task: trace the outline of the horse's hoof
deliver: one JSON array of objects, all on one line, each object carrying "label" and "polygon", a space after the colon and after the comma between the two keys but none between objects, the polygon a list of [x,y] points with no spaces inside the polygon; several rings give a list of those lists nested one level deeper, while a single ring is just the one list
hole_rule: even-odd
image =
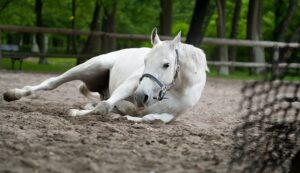
[{"label": "horse's hoof", "polygon": [[4,93],[3,92],[3,96],[4,100],[9,102],[12,101],[20,99],[15,96],[15,92],[14,89],[12,89],[8,91]]},{"label": "horse's hoof", "polygon": [[69,117],[70,116],[74,116],[72,117],[78,116],[78,110],[76,109],[70,109],[68,112]]}]

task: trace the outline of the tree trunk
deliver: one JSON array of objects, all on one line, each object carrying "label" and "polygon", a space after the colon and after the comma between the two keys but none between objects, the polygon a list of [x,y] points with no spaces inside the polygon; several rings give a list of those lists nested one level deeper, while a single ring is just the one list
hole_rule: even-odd
[{"label": "tree trunk", "polygon": [[197,47],[199,46],[202,40],[204,35],[203,31],[204,26],[205,18],[207,15],[209,3],[209,0],[196,0],[192,18],[186,41],[186,43],[191,44]]},{"label": "tree trunk", "polygon": [[[226,36],[226,25],[225,27],[226,21],[226,0],[216,0],[218,16],[217,21],[217,32],[218,38],[225,38]],[[220,45],[222,46],[219,46],[219,55],[220,61],[228,61],[228,46],[224,45]],[[230,74],[229,73],[229,67],[227,66],[221,66],[219,69],[219,74],[226,75]]]},{"label": "tree trunk", "polygon": [[[75,27],[75,22],[76,16],[75,18],[76,14],[76,0],[72,0],[72,15],[71,26],[72,30],[73,30],[77,29]],[[75,35],[72,35],[71,38],[72,52],[76,54],[77,54],[77,50],[76,37]]]},{"label": "tree trunk", "polygon": [[[113,1],[110,8],[109,6],[104,7],[104,16],[102,22],[102,31],[107,32],[114,33],[115,31],[115,18],[117,6],[118,0],[113,0]],[[111,37],[103,36],[102,39],[102,52],[105,53],[112,51],[116,49],[116,39]]]},{"label": "tree trunk", "polygon": [[[101,41],[102,40],[98,37],[91,35],[89,35],[85,44],[83,48],[82,53],[83,54],[99,53],[100,51],[101,45],[100,47]],[[90,31],[99,31],[100,29],[100,10],[102,5],[102,1],[98,0],[95,2],[95,6],[92,19],[90,26]],[[84,62],[91,57],[86,57],[84,58],[78,58],[77,60],[77,64],[83,63]]]},{"label": "tree trunk", "polygon": [[[47,64],[47,60],[43,55],[44,53],[45,55],[45,41],[44,34],[40,33],[39,32],[36,36],[38,46],[39,50],[39,53],[42,54],[42,55],[39,59],[39,64]],[[43,26],[42,12],[43,4],[42,0],[36,0],[35,3],[36,22],[36,26],[40,27]]]},{"label": "tree trunk", "polygon": [[161,7],[160,18],[160,33],[163,35],[171,35],[172,18],[172,1],[170,0],[160,0]]},{"label": "tree trunk", "polygon": [[[240,0],[235,0],[235,4],[233,17],[232,20],[231,29],[230,38],[232,39],[236,39],[237,37],[238,24],[239,24],[241,9],[242,1]],[[237,47],[234,46],[230,47],[229,52],[229,57],[230,61],[236,61],[236,48]],[[234,70],[234,67],[231,67],[231,70]]]},{"label": "tree trunk", "polygon": [[[286,41],[285,37],[286,31],[289,26],[291,22],[291,20],[295,12],[296,8],[297,4],[296,6],[297,1],[295,0],[289,0],[289,4],[287,9],[282,8],[285,2],[284,0],[279,0],[275,5],[276,10],[275,11],[275,21],[274,36],[274,40],[284,42]],[[283,61],[285,61],[290,58],[291,54],[292,56],[293,50],[291,49],[287,48],[285,49],[281,49],[280,52],[280,57],[281,57]],[[295,31],[292,35],[289,41],[290,42],[298,42],[298,35],[299,29],[300,28],[296,27]]]},{"label": "tree trunk", "polygon": [[[300,31],[300,22],[298,22],[297,26],[292,35],[289,41],[290,43],[297,42],[299,41]],[[294,51],[298,51],[300,49],[286,48],[284,52],[283,53],[283,60],[286,61],[290,59]]]},{"label": "tree trunk", "polygon": [[[262,34],[262,30],[261,32],[262,26],[262,1],[260,0],[250,0],[248,8],[248,14],[247,19],[248,17],[247,24],[247,38],[250,40],[261,40]],[[250,56],[253,57],[253,61],[256,62],[265,63],[264,48],[258,47],[252,47],[251,50]],[[259,68],[252,69],[252,72],[256,74],[262,73],[265,69],[266,68],[261,67]]]}]

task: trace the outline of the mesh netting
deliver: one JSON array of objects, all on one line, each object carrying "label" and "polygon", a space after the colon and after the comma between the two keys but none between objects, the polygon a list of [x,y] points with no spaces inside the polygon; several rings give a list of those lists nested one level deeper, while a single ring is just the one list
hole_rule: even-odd
[{"label": "mesh netting", "polygon": [[290,76],[299,77],[300,74],[299,69],[288,70],[287,68],[281,70],[279,75],[273,75],[270,79],[266,79],[261,81],[249,82],[242,89],[243,100],[241,102],[240,109],[242,112],[242,122],[234,131],[234,140],[235,144],[231,162],[231,168],[237,168],[244,172],[287,172],[291,170],[291,161],[299,151],[300,147],[299,143],[300,117],[300,84],[298,80],[291,81],[283,80],[284,77]]}]

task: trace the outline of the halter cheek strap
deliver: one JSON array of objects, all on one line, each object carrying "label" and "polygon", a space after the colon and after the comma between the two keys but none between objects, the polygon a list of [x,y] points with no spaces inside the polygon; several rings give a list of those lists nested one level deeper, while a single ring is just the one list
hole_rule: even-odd
[{"label": "halter cheek strap", "polygon": [[175,73],[173,79],[173,81],[169,84],[163,84],[162,82],[152,75],[148,73],[143,74],[140,79],[140,82],[146,77],[150,79],[159,85],[160,89],[159,94],[158,92],[158,97],[154,97],[154,99],[156,99],[160,101],[164,99],[166,97],[164,97],[167,91],[171,90],[175,85],[175,82],[177,78],[179,70],[179,60],[178,51],[179,50],[175,49],[176,55],[175,65],[176,65]]}]

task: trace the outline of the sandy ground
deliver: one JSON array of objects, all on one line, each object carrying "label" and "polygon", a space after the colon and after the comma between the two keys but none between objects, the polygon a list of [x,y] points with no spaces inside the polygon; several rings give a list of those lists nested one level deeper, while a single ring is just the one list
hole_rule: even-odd
[{"label": "sandy ground", "polygon": [[93,115],[82,117],[69,117],[66,112],[71,108],[78,108],[88,102],[89,100],[80,95],[77,89],[78,81],[67,83],[50,92],[41,92],[14,102],[5,102],[2,97],[2,93],[7,89],[36,84],[54,75],[47,74],[13,73],[0,70],[0,172],[22,172],[26,173],[41,172],[137,172],[141,173],[180,172],[226,172],[232,148],[232,130],[240,123],[238,109],[240,98],[240,90],[243,83],[239,81],[216,79],[208,79],[203,95],[198,104],[172,123],[166,125],[159,123],[149,124],[128,122],[122,119],[116,120],[106,117]]}]

